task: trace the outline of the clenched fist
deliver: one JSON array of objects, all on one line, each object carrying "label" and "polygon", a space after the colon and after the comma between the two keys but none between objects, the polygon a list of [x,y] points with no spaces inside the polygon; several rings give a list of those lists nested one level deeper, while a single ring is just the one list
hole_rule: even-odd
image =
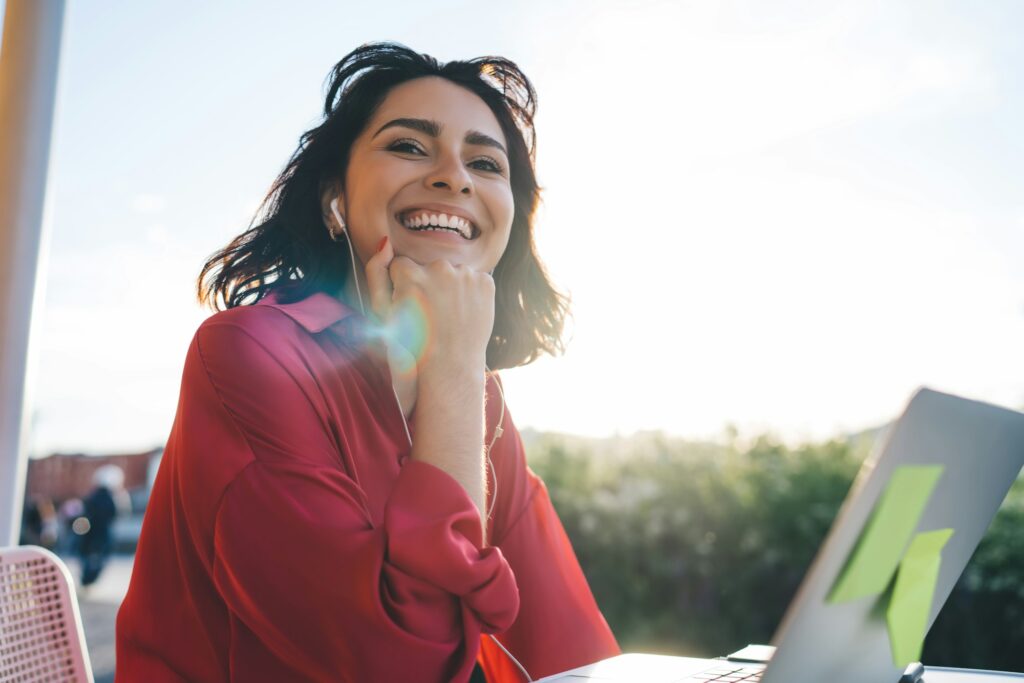
[{"label": "clenched fist", "polygon": [[[388,329],[392,345],[401,348],[395,350],[396,359],[421,370],[428,367],[448,371],[464,369],[483,372],[487,347],[493,330],[494,316],[495,284],[490,274],[441,260],[422,265],[405,256],[395,256],[389,240],[366,264],[372,311]],[[407,372],[415,368],[400,367]]]}]

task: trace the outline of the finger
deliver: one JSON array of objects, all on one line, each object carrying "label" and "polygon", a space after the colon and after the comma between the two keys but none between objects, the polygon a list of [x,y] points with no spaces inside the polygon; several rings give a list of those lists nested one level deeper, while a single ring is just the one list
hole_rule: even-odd
[{"label": "finger", "polygon": [[406,256],[396,256],[391,262],[389,268],[390,277],[393,284],[392,302],[397,301],[402,298],[409,296],[410,291],[423,284],[425,279],[424,267]]},{"label": "finger", "polygon": [[389,237],[384,237],[379,245],[378,250],[367,262],[365,267],[371,305],[371,309],[380,321],[386,321],[390,314],[390,306],[393,294],[393,284],[389,271],[389,267],[395,255]]}]

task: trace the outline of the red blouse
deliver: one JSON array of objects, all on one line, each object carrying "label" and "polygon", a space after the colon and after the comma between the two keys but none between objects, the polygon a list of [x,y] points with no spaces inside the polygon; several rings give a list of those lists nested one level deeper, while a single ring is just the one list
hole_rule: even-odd
[{"label": "red blouse", "polygon": [[[527,468],[521,439],[507,411],[492,456],[499,487],[485,546],[478,511],[462,486],[438,467],[408,459],[409,447],[387,369],[361,340],[364,318],[330,295],[319,293],[293,304],[280,304],[273,294],[257,303],[214,314],[199,327],[187,353],[177,412],[145,516],[130,586],[117,618],[117,681],[155,683],[166,681],[466,681],[477,659],[490,682],[519,682],[522,676],[484,633],[495,633],[535,679],[619,653],[618,645],[597,607],[542,481]],[[500,413],[500,395],[491,381],[487,382],[487,443]],[[415,435],[415,412],[408,427]]]}]

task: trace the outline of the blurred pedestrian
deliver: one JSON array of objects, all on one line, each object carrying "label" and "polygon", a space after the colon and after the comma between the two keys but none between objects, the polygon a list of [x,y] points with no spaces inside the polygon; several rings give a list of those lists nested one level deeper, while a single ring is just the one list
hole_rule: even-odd
[{"label": "blurred pedestrian", "polygon": [[37,508],[40,518],[40,534],[39,545],[51,551],[55,551],[59,538],[60,521],[53,501],[47,496],[38,496]]},{"label": "blurred pedestrian", "polygon": [[72,528],[79,537],[78,549],[82,565],[81,583],[84,588],[95,582],[101,573],[112,550],[111,529],[121,506],[117,501],[124,498],[124,471],[116,465],[108,464],[97,469],[93,477],[94,490],[83,500],[84,509],[81,517],[74,521]]},{"label": "blurred pedestrian", "polygon": [[74,522],[84,515],[84,506],[80,498],[72,497],[62,502],[58,507],[59,529],[58,555],[74,555],[77,551],[78,545],[77,541],[78,537],[74,530]]},{"label": "blurred pedestrian", "polygon": [[37,545],[41,530],[40,517],[35,498],[34,497],[26,500],[24,504],[21,520],[21,525],[19,541],[19,545]]},{"label": "blurred pedestrian", "polygon": [[57,542],[57,518],[53,503],[49,498],[43,495],[36,494],[28,498],[24,505],[19,543],[23,545],[37,545],[52,550]]}]

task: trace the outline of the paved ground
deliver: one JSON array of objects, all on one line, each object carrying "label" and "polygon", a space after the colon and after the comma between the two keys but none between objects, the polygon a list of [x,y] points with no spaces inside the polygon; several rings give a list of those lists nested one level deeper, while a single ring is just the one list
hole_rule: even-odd
[{"label": "paved ground", "polygon": [[[115,663],[115,620],[117,611],[127,589],[134,556],[116,555],[107,564],[97,582],[85,590],[77,584],[78,599],[90,657],[96,683],[113,683]],[[64,560],[77,582],[80,576],[79,564],[76,558],[64,556]]]}]

